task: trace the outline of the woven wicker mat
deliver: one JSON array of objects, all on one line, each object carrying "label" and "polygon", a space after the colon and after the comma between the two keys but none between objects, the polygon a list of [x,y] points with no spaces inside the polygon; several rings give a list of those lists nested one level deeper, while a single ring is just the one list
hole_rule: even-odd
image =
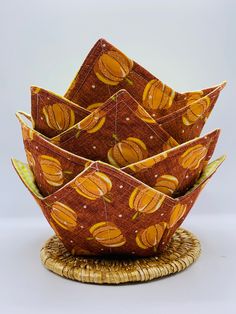
[{"label": "woven wicker mat", "polygon": [[105,284],[116,284],[132,282],[142,282],[165,276],[179,272],[190,266],[198,257],[201,249],[199,240],[190,232],[180,227],[175,233],[169,245],[164,253],[158,257],[138,258],[122,258],[86,257],[76,257],[70,254],[65,248],[61,241],[55,236],[51,237],[45,244],[41,250],[40,256],[43,264],[46,268],[59,275],[70,279],[88,283]]}]

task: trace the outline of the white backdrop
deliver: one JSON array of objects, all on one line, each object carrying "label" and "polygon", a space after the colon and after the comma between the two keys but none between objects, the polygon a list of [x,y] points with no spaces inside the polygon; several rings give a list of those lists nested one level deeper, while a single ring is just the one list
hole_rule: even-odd
[{"label": "white backdrop", "polygon": [[0,2],[0,83],[1,111],[1,202],[0,217],[7,217],[41,216],[41,212],[13,170],[10,161],[11,156],[25,160],[19,125],[13,114],[19,109],[30,112],[30,85],[38,85],[60,94],[64,93],[88,52],[96,40],[101,37],[105,38],[162,80],[178,91],[201,89],[227,80],[228,84],[222,93],[209,120],[203,131],[205,133],[215,128],[221,128],[222,132],[214,158],[227,152],[228,158],[202,194],[192,211],[192,215],[206,213],[214,215],[220,213],[234,212],[232,197],[235,193],[235,107],[236,36],[235,0],[215,1],[200,0],[196,1],[184,0],[176,1],[172,0],[154,1],[149,0],[123,1],[88,0],[84,1],[73,0],[63,1],[55,0],[7,1]]}]

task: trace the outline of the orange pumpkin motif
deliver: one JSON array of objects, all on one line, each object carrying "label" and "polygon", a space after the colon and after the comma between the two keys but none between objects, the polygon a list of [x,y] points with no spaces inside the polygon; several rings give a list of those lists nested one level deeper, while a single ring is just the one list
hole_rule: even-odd
[{"label": "orange pumpkin motif", "polygon": [[98,131],[103,125],[104,124],[106,119],[105,114],[102,110],[98,111],[95,111],[78,123],[78,129],[87,131],[89,133],[94,133]]},{"label": "orange pumpkin motif", "polygon": [[43,113],[45,117],[48,126],[52,129],[60,131],[64,131],[73,126],[75,122],[75,116],[74,111],[62,104],[58,103],[54,103],[53,105],[44,106],[43,109]]},{"label": "orange pumpkin motif", "polygon": [[206,147],[200,144],[198,144],[186,150],[179,158],[179,163],[183,168],[191,170],[194,170],[198,168],[201,162],[205,157],[206,156],[208,151]]},{"label": "orange pumpkin motif", "polygon": [[135,219],[138,215],[143,213],[147,214],[151,214],[157,211],[161,206],[166,196],[154,190],[144,186],[139,186],[134,189],[130,196],[129,201],[129,206],[130,208],[135,210],[136,212],[132,218],[133,219]]},{"label": "orange pumpkin motif", "polygon": [[35,161],[33,156],[31,152],[26,149],[25,149],[27,160],[30,167],[33,168],[35,167]]},{"label": "orange pumpkin motif", "polygon": [[177,141],[172,137],[170,137],[163,145],[163,150],[165,150],[163,151],[168,150],[175,147],[179,145]]},{"label": "orange pumpkin motif", "polygon": [[143,94],[143,106],[146,108],[153,110],[166,110],[170,108],[171,107],[174,100],[175,95],[175,91],[174,91],[169,87],[164,84],[160,81],[156,79],[154,79],[149,82],[148,83],[145,88]]},{"label": "orange pumpkin motif", "polygon": [[186,100],[187,98],[187,105],[192,103],[198,100],[202,97],[203,93],[203,91],[193,91],[195,92],[191,92],[187,93]]},{"label": "orange pumpkin motif", "polygon": [[143,230],[139,231],[136,237],[136,242],[137,244],[140,248],[145,249],[154,248],[154,250],[155,252],[160,242],[164,232],[166,228],[166,224],[165,222],[161,222],[161,223],[150,226],[147,228]]},{"label": "orange pumpkin motif", "polygon": [[141,160],[147,158],[148,154],[148,152],[146,146],[143,141],[137,138],[131,137],[130,137],[125,140],[123,140],[114,145],[113,147],[109,149],[107,156],[108,159],[110,163],[111,164],[116,167],[122,167]]},{"label": "orange pumpkin motif", "polygon": [[60,161],[50,156],[46,155],[40,155],[38,159],[39,159],[39,163],[42,171],[42,173],[46,182],[52,186],[60,186],[62,185],[64,181],[64,177],[62,167]]},{"label": "orange pumpkin motif", "polygon": [[185,204],[180,204],[180,203],[175,206],[174,207],[172,210],[168,225],[168,228],[172,228],[184,215],[186,211],[187,207],[187,205]]},{"label": "orange pumpkin motif", "polygon": [[137,117],[138,117],[142,120],[148,123],[153,124],[157,122],[147,113],[147,111],[140,105],[139,104],[135,113]]},{"label": "orange pumpkin motif", "polygon": [[182,122],[183,120],[184,125],[191,125],[195,123],[198,119],[203,117],[203,115],[209,106],[211,102],[209,97],[206,96],[191,104],[190,105],[186,112],[182,117]]},{"label": "orange pumpkin motif", "polygon": [[169,196],[173,195],[173,194],[176,190],[178,186],[179,182],[177,178],[176,177],[171,175],[166,174],[157,178],[154,188],[159,191]]},{"label": "orange pumpkin motif", "polygon": [[125,244],[126,240],[120,229],[113,223],[111,222],[100,222],[95,224],[89,229],[89,230],[95,240],[105,247],[119,247]]},{"label": "orange pumpkin motif", "polygon": [[98,79],[102,82],[109,85],[117,85],[127,77],[127,76],[130,72],[133,66],[133,61],[129,59],[129,58],[119,51],[117,50],[112,50],[105,53],[104,53],[100,56],[94,67],[94,71]]},{"label": "orange pumpkin motif", "polygon": [[152,167],[157,163],[167,158],[167,153],[165,152],[162,153],[157,155],[157,156],[149,158],[143,161],[138,162],[128,166],[126,167],[132,170],[132,171],[137,173],[138,172]]},{"label": "orange pumpkin motif", "polygon": [[50,213],[53,220],[61,227],[66,230],[73,231],[77,225],[77,216],[74,210],[73,210],[69,207],[66,205],[62,203],[57,201],[52,206],[51,211]]},{"label": "orange pumpkin motif", "polygon": [[104,197],[105,200],[110,201],[109,198],[105,197],[108,192],[110,192],[110,191],[112,187],[112,183],[109,177],[103,173],[98,171],[92,173],[85,176],[81,176],[76,179],[72,185],[72,186],[76,191],[78,193],[84,197],[89,199],[91,200],[95,200],[99,198]]}]

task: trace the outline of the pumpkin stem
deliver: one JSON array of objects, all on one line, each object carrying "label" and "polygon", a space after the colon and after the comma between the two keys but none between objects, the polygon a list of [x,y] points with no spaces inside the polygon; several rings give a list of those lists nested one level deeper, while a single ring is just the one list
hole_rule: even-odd
[{"label": "pumpkin stem", "polygon": [[67,170],[63,171],[64,174],[72,174],[74,172]]},{"label": "pumpkin stem", "polygon": [[132,220],[134,220],[139,216],[139,212],[138,211],[132,216]]},{"label": "pumpkin stem", "polygon": [[129,79],[126,77],[125,80],[129,85],[133,85],[133,82]]},{"label": "pumpkin stem", "polygon": [[105,201],[109,203],[113,202],[112,201],[111,197],[106,195],[106,196],[101,197],[105,200],[103,201]]},{"label": "pumpkin stem", "polygon": [[93,237],[87,237],[86,240],[91,241],[89,240],[93,240]]},{"label": "pumpkin stem", "polygon": [[55,137],[50,140],[51,143],[57,146],[61,145],[60,144],[60,135],[59,135]]},{"label": "pumpkin stem", "polygon": [[118,136],[116,134],[112,134],[112,136],[118,143],[119,141]]}]

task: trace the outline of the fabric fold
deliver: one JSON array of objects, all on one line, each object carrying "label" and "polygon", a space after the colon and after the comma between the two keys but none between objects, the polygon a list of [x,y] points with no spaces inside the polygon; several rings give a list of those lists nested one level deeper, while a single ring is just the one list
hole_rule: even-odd
[{"label": "fabric fold", "polygon": [[69,129],[57,136],[50,139],[51,142],[75,154],[94,160],[100,160],[111,164],[118,167],[121,167],[146,158],[150,156],[171,148],[178,145],[178,142],[165,131],[159,125],[135,100],[126,90],[121,90],[110,98],[101,106],[94,111],[84,119]]}]

